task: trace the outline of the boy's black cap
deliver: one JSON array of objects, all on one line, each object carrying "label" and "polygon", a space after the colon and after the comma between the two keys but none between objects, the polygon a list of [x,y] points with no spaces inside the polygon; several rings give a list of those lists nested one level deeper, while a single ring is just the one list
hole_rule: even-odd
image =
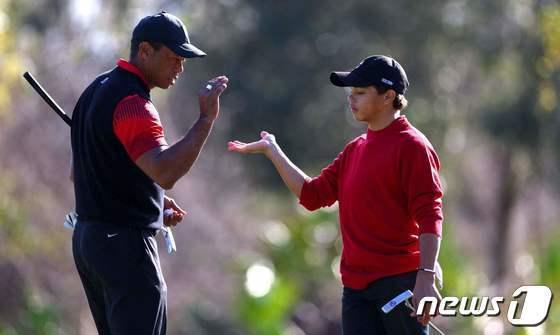
[{"label": "boy's black cap", "polygon": [[404,94],[409,86],[409,83],[405,72],[401,65],[393,58],[381,55],[373,55],[363,60],[359,65],[349,72],[332,72],[330,76],[330,80],[334,85],[342,87],[364,87],[372,85],[386,87],[394,90],[400,94]]},{"label": "boy's black cap", "polygon": [[132,41],[140,42],[145,41],[162,43],[178,55],[186,58],[203,57],[207,54],[189,42],[189,37],[186,28],[179,18],[162,10],[157,14],[144,17],[135,27],[132,34]]}]

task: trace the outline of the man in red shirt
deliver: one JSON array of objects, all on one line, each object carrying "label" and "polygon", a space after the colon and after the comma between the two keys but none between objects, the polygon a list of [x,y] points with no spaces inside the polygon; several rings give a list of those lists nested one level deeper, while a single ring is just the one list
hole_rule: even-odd
[{"label": "man in red shirt", "polygon": [[272,134],[262,131],[260,141],[249,143],[234,141],[228,143],[229,150],[242,153],[263,153],[271,160],[288,188],[300,199],[300,203],[308,209],[313,210],[339,202],[340,225],[343,247],[340,267],[344,289],[342,303],[342,317],[344,334],[425,334],[430,315],[426,314],[416,319],[403,304],[388,314],[381,312],[381,306],[406,289],[414,290],[413,306],[426,296],[439,296],[435,283],[435,270],[442,229],[442,189],[438,172],[440,165],[437,155],[427,138],[410,124],[402,112],[408,103],[404,96],[409,84],[404,70],[398,62],[390,57],[375,55],[365,59],[350,72],[332,72],[330,79],[335,86],[352,87],[347,101],[355,119],[368,125],[367,132],[350,142],[334,161],[315,178],[309,177],[290,161],[280,148]]}]

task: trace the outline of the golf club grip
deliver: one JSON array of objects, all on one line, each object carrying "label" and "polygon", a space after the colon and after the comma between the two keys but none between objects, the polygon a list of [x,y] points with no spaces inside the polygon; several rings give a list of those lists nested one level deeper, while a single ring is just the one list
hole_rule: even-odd
[{"label": "golf club grip", "polygon": [[45,90],[35,79],[29,72],[24,72],[23,76],[27,81],[43,99],[70,127],[71,125],[71,119],[63,110]]}]

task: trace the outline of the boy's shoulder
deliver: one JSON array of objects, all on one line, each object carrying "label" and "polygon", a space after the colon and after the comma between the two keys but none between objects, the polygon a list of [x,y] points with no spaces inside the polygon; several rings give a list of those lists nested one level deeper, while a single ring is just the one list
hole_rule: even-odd
[{"label": "boy's shoulder", "polygon": [[429,148],[429,149],[434,150],[432,143],[429,140],[422,132],[412,125],[410,123],[408,128],[402,130],[399,134],[400,139],[404,145],[409,146]]}]

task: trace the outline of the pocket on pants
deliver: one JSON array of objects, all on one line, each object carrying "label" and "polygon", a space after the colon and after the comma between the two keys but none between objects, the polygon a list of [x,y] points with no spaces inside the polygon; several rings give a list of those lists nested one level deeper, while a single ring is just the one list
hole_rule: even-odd
[{"label": "pocket on pants", "polygon": [[111,286],[126,287],[137,275],[138,269],[143,258],[141,245],[142,239],[140,232],[136,229],[125,227],[103,227],[92,232],[92,228],[88,234],[88,239],[86,247],[88,262],[97,275],[106,285]]}]

